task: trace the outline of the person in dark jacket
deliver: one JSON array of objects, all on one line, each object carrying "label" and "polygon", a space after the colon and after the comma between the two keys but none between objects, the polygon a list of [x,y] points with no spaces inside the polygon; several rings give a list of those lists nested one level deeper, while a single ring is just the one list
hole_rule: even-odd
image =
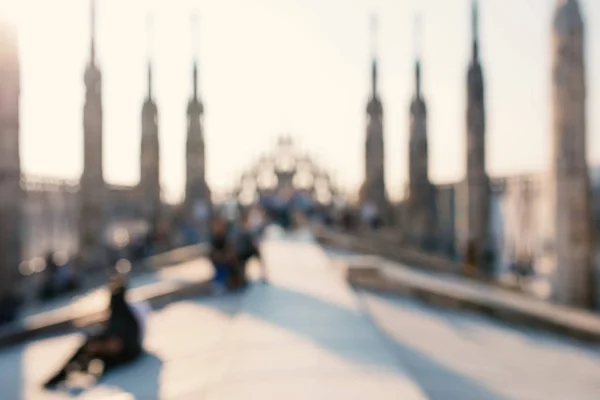
[{"label": "person in dark jacket", "polygon": [[23,303],[23,299],[14,292],[16,291],[11,291],[0,298],[0,326],[10,323],[16,320],[19,310]]},{"label": "person in dark jacket", "polygon": [[88,336],[83,344],[67,361],[59,371],[44,384],[44,388],[51,389],[68,379],[69,372],[75,370],[85,371],[89,372],[89,368],[92,361],[97,360],[103,364],[102,373],[135,360],[142,352],[140,325],[136,317],[127,303],[125,296],[127,288],[124,276],[116,276],[111,282],[110,316],[103,330],[98,334]]},{"label": "person in dark jacket", "polygon": [[213,287],[216,292],[219,293],[231,286],[232,280],[237,263],[234,246],[231,239],[229,229],[229,223],[223,218],[217,217],[212,221],[210,235],[210,250],[209,257],[215,270],[215,274],[213,280]]}]

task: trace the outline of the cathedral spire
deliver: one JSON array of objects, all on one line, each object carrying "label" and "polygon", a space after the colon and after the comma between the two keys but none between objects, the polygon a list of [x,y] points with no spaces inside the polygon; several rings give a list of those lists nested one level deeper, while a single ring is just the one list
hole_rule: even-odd
[{"label": "cathedral spire", "polygon": [[95,64],[96,52],[96,0],[90,0],[90,37],[91,41],[90,50],[90,61],[93,66]]},{"label": "cathedral spire", "polygon": [[472,47],[473,45],[472,53],[473,61],[476,62],[479,60],[479,9],[478,0],[473,0],[472,5],[472,41],[473,39]]},{"label": "cathedral spire", "polygon": [[377,59],[377,36],[378,24],[377,17],[374,13],[371,17],[370,27],[371,31],[371,40],[372,62],[372,94],[373,98],[378,98],[377,87],[378,70]]}]

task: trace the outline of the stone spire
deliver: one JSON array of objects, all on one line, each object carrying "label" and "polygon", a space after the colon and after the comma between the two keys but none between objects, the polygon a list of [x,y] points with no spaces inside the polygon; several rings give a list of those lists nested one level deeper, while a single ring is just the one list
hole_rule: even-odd
[{"label": "stone spire", "polygon": [[473,0],[472,9],[472,57],[470,61],[467,79],[467,114],[466,122],[467,126],[466,139],[467,148],[466,183],[466,235],[467,243],[463,243],[463,248],[474,258],[469,262],[474,262],[481,272],[487,273],[487,264],[484,257],[489,245],[489,216],[490,194],[489,179],[486,171],[485,150],[485,106],[483,73],[480,60],[479,25],[479,9],[477,0]]},{"label": "stone spire", "polygon": [[[409,190],[407,204],[407,213],[406,218],[408,230],[407,234],[415,245],[422,247],[430,247],[433,243],[435,228],[433,196],[433,188],[429,181],[428,168],[427,107],[421,91],[421,65],[420,44],[417,40],[417,47],[415,65],[415,93],[411,102],[410,109],[409,144],[409,152],[408,156],[409,164]],[[416,38],[420,36],[418,19],[415,25],[416,31]]]},{"label": "stone spire", "polygon": [[102,78],[101,73],[97,65],[96,46],[96,7],[95,0],[91,0],[90,60],[86,68],[84,79],[86,88],[86,92],[83,116],[84,140],[84,164],[80,184],[81,214],[79,220],[79,246],[81,262],[90,265],[95,264],[99,265],[105,262],[103,248],[105,184],[103,177],[103,139]]},{"label": "stone spire", "polygon": [[196,15],[193,15],[191,23],[192,29],[192,42],[194,43],[193,84],[192,95],[188,105],[187,112],[188,126],[186,146],[186,175],[185,204],[186,214],[189,220],[193,221],[195,227],[198,234],[202,236],[206,235],[208,227],[208,217],[210,213],[211,205],[211,193],[206,181],[205,170],[205,148],[203,122],[204,107],[198,93],[198,71],[197,52]]},{"label": "stone spire", "polygon": [[153,33],[152,18],[149,14],[147,23],[148,27],[148,95],[142,107],[142,127],[140,159],[140,187],[141,201],[143,205],[143,212],[146,219],[152,225],[158,221],[161,208],[160,167],[160,153],[158,123],[158,110],[152,94],[152,39]]},{"label": "stone spire", "polygon": [[554,223],[556,260],[554,287],[554,297],[556,301],[565,304],[591,307],[594,302],[594,276],[592,267],[591,198],[588,167],[586,159],[586,97],[584,35],[584,26],[578,0],[559,0],[555,11],[552,44],[552,157],[551,162],[552,180],[551,185],[555,219]]},{"label": "stone spire", "polygon": [[2,21],[0,28],[0,62],[2,66],[0,70],[0,135],[1,142],[0,151],[0,293],[0,301],[5,295],[16,294],[11,291],[16,287],[19,276],[18,268],[21,261],[21,236],[20,238],[23,194],[20,185],[21,174],[19,148],[20,137],[19,132],[20,64],[19,58],[17,28],[13,25],[6,21]]},{"label": "stone spire", "polygon": [[377,82],[378,78],[378,64],[376,48],[377,40],[377,20],[375,14],[371,18],[372,61],[371,76],[371,96],[367,106],[367,129],[365,147],[365,176],[360,195],[361,203],[374,205],[381,216],[387,217],[388,207],[385,183],[384,156],[383,119],[383,109],[378,90]]}]

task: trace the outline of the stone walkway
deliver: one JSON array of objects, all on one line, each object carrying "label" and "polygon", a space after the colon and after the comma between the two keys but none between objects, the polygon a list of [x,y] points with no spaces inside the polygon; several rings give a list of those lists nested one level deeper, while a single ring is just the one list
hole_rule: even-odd
[{"label": "stone walkway", "polygon": [[[440,309],[409,298],[383,295],[359,290],[358,296],[371,317],[392,342],[395,354],[431,400],[561,400],[565,399],[592,400],[600,399],[600,345],[586,345],[570,339],[537,330],[518,327],[503,323],[478,314],[456,310]],[[458,289],[454,287],[462,282],[458,279],[420,271],[408,270],[393,262],[394,266],[383,266],[393,278],[407,281],[418,279],[432,281],[466,293],[472,290],[483,296],[481,285],[467,282]],[[327,251],[334,262],[349,263],[366,257],[344,251]],[[495,292],[487,291],[487,296],[500,296]]]},{"label": "stone walkway", "polygon": [[[145,400],[170,399],[186,400],[246,399],[397,399],[414,400],[426,398],[393,352],[394,346],[373,324],[362,308],[356,296],[329,266],[329,260],[305,233],[294,238],[278,237],[266,243],[263,251],[269,270],[271,285],[256,283],[243,294],[175,303],[154,313],[150,319],[146,346],[150,354],[143,360],[117,374],[108,375],[101,385],[97,385],[77,397],[81,399]],[[37,341],[0,352],[0,386],[3,400],[56,399],[68,398],[66,394],[41,392],[38,385],[70,352],[81,338],[76,334]]]},{"label": "stone walkway", "polygon": [[[138,400],[317,399],[352,399],[513,400],[598,400],[600,391],[600,349],[596,346],[587,346],[551,335],[498,323],[485,317],[456,311],[441,310],[410,300],[352,291],[343,282],[324,253],[311,242],[310,234],[302,233],[293,237],[276,236],[265,245],[264,252],[271,274],[271,285],[255,284],[241,294],[177,302],[154,312],[149,321],[146,345],[149,354],[137,363],[107,376],[101,383],[77,394],[78,399]],[[39,340],[0,351],[0,400],[62,400],[72,398],[69,394],[40,391],[40,384],[82,339],[77,333]]]},{"label": "stone walkway", "polygon": [[403,363],[430,400],[600,400],[600,349],[596,346],[586,345],[558,336],[524,328],[518,328],[500,323],[483,316],[457,311],[436,309],[413,300],[363,293],[362,298],[373,318],[394,344],[395,354]]}]

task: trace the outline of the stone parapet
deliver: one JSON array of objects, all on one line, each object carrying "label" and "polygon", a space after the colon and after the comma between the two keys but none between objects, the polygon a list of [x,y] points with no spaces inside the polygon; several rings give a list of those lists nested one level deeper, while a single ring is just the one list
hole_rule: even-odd
[{"label": "stone parapet", "polygon": [[[75,299],[71,304],[51,311],[41,312],[25,318],[14,323],[0,328],[0,347],[9,345],[34,338],[39,336],[58,333],[100,322],[106,317],[105,312],[101,307],[79,307]],[[169,282],[161,281],[140,287],[132,290],[132,301],[146,300],[155,308],[170,302],[205,293],[209,290],[208,281],[211,277],[212,271],[208,262],[203,262],[202,265],[192,267],[200,269],[194,275],[200,274],[203,279],[192,279],[187,281]],[[168,274],[177,274],[181,271],[176,269],[178,265],[199,259],[207,254],[208,246],[204,244],[198,244],[177,249],[147,258],[134,268],[130,279],[162,269]]]},{"label": "stone parapet", "polygon": [[[346,279],[354,288],[416,298],[439,307],[460,309],[474,311],[508,323],[549,331],[584,341],[600,342],[600,316],[581,310],[541,301],[485,284],[458,277],[452,277],[409,269],[403,265],[382,259],[373,258],[371,265],[355,265],[349,263],[345,272]],[[357,272],[351,271],[356,268]]]},{"label": "stone parapet", "polygon": [[314,231],[317,238],[321,243],[361,253],[375,254],[392,260],[423,269],[446,273],[455,274],[461,273],[464,268],[463,264],[457,263],[439,256],[423,252],[418,250],[413,247],[403,244],[399,240],[395,240],[389,233],[357,233],[351,235],[320,228],[315,228]]}]

